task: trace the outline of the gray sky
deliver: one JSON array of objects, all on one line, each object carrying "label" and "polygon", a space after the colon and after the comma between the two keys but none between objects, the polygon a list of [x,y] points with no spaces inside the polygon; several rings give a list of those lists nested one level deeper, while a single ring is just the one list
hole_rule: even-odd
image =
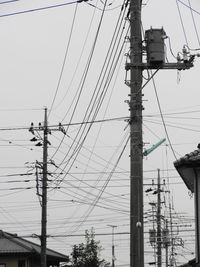
[{"label": "gray sky", "polygon": [[[109,86],[103,82],[97,83],[115,27],[123,0],[108,1],[91,62],[86,77],[83,76],[95,38],[104,5],[104,1],[91,1],[77,5],[73,1],[21,0],[7,3],[0,1],[0,60],[0,71],[1,75],[0,86],[1,93],[0,102],[0,138],[1,154],[0,173],[1,177],[0,202],[0,223],[3,230],[21,235],[40,234],[40,207],[36,191],[35,172],[32,168],[36,161],[42,161],[42,148],[36,147],[29,140],[33,137],[27,129],[33,121],[35,126],[44,119],[44,106],[51,110],[48,120],[50,126],[61,122],[65,125],[69,123],[78,95],[82,89],[72,122],[82,122],[88,106],[93,116],[94,109],[90,101],[95,88],[108,89],[96,119],[97,120],[119,118],[129,116],[128,105],[123,101],[128,100],[129,88],[124,84],[125,78],[124,67],[129,46],[127,42],[119,60]],[[48,246],[63,253],[70,254],[72,245],[82,242],[83,238],[75,235],[82,235],[86,229],[95,228],[96,234],[112,233],[110,225],[117,225],[115,231],[124,234],[116,235],[116,266],[129,266],[129,242],[127,233],[129,229],[129,145],[120,158],[129,133],[127,122],[123,118],[102,123],[95,123],[88,133],[79,153],[73,154],[80,125],[67,126],[68,134],[64,139],[62,132],[54,131],[49,138],[51,143],[48,154],[59,168],[49,166],[50,171],[56,173],[50,178],[48,197],[48,234],[55,237],[48,239]],[[199,114],[200,110],[199,99],[199,71],[200,63],[197,57],[194,68],[179,73],[175,70],[162,70],[155,75],[155,83],[168,134],[177,158],[195,149],[199,141]],[[144,3],[142,14],[143,29],[163,27],[170,39],[171,49],[176,57],[186,43],[192,50],[200,48],[199,37],[195,30],[199,31],[200,23],[199,17],[200,7],[198,0],[190,0],[193,10],[193,19],[190,11],[184,4],[189,5],[188,1],[177,2],[173,0],[149,0]],[[193,200],[189,197],[187,189],[173,169],[173,163],[175,159],[167,141],[144,160],[144,184],[151,183],[151,179],[157,179],[157,169],[160,168],[162,177],[169,181],[170,194],[165,194],[165,198],[173,201],[175,210],[185,216],[191,216],[193,212]],[[166,136],[161,119],[153,85],[151,81],[144,89],[144,136],[145,148],[148,148]],[[97,235],[104,249],[101,253],[106,260],[111,261],[111,235]],[[168,62],[175,62],[169,46],[169,39],[165,40]],[[156,199],[151,195],[145,195],[145,210],[150,209],[148,202]],[[187,258],[179,257],[178,263],[194,257],[185,251],[180,252]],[[127,20],[119,45],[121,46],[128,28]],[[189,240],[185,248],[192,249]],[[152,249],[147,245],[145,249],[148,253]],[[34,173],[25,177],[19,174]],[[49,8],[54,5],[63,5],[59,7]],[[152,258],[146,256],[146,263]],[[106,73],[104,81],[109,77]],[[34,11],[18,14],[30,10]],[[63,235],[60,239],[56,235]],[[73,144],[73,150],[69,149]]]}]

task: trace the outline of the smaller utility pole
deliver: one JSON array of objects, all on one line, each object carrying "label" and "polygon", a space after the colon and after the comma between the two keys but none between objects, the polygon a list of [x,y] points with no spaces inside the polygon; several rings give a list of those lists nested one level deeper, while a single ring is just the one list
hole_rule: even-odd
[{"label": "smaller utility pole", "polygon": [[[37,162],[36,168],[40,168],[42,171],[42,178],[41,193],[39,193],[39,183],[37,178],[37,193],[41,198],[41,208],[42,206],[41,215],[41,234],[40,238],[41,244],[41,266],[39,267],[46,267],[47,265],[46,251],[47,243],[47,197],[48,175],[48,146],[50,143],[48,140],[48,134],[52,131],[61,131],[66,136],[66,132],[63,126],[62,126],[60,122],[57,128],[57,125],[56,128],[52,127],[51,131],[48,126],[47,115],[47,108],[45,108],[44,119],[44,121],[43,126],[40,122],[38,127],[34,127],[34,123],[31,123],[31,128],[30,126],[29,131],[35,136],[29,141],[37,142],[36,146],[43,146],[43,162],[41,163]],[[43,137],[40,136],[39,131],[43,131]],[[38,142],[39,141],[43,141],[42,142]],[[53,164],[52,161],[51,164]]]},{"label": "smaller utility pole", "polygon": [[47,161],[48,153],[47,155],[48,137],[48,131],[47,112],[47,108],[45,108],[44,122],[43,131],[43,170],[42,189],[42,207],[41,232],[41,267],[46,267],[46,242],[47,230],[46,232],[47,224]]},{"label": "smaller utility pole", "polygon": [[158,177],[157,194],[157,266],[160,267],[162,266],[162,245],[161,228],[161,193],[160,176],[160,169],[158,169]]},{"label": "smaller utility pole", "polygon": [[165,250],[166,252],[165,251],[166,255],[166,267],[168,267],[168,252],[169,242],[168,238],[169,240],[168,235],[168,221],[166,218],[166,227],[165,225],[166,229],[166,241],[164,245],[165,245]]},{"label": "smaller utility pole", "polygon": [[115,252],[114,237],[114,228],[118,227],[115,225],[107,225],[111,227],[112,227],[112,267],[115,267]]}]

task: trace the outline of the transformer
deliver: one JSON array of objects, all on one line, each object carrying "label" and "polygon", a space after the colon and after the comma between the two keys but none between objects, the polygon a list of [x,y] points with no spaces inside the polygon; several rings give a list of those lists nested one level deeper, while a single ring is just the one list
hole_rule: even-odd
[{"label": "transformer", "polygon": [[166,34],[164,30],[162,29],[155,29],[151,28],[151,29],[145,31],[146,53],[147,51],[147,63],[152,64],[160,64],[165,63],[165,48],[164,39],[166,38]]},{"label": "transformer", "polygon": [[164,247],[168,247],[170,244],[170,240],[169,229],[166,229],[166,228],[162,230],[162,239],[163,245]]},{"label": "transformer", "polygon": [[151,246],[155,245],[156,241],[156,230],[154,229],[149,229],[149,239]]}]

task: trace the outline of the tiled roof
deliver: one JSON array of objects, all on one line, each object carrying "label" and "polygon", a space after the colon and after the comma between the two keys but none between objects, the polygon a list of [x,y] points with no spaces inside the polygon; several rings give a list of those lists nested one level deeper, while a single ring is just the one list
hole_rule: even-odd
[{"label": "tiled roof", "polygon": [[[30,254],[35,253],[39,255],[40,253],[40,245],[36,244],[25,239],[19,237],[15,234],[11,234],[0,230],[0,255],[3,254],[7,253],[5,254],[23,253]],[[58,260],[63,261],[67,261],[68,259],[68,257],[67,256],[50,249],[47,248],[46,253],[47,257],[52,257]]]},{"label": "tiled roof", "polygon": [[199,169],[198,173],[199,172],[200,174],[200,150],[198,145],[198,149],[190,153],[189,153],[182,157],[178,160],[174,162],[174,165],[177,170],[187,186],[190,191],[194,192],[194,183],[197,171],[195,170]]},{"label": "tiled roof", "polygon": [[200,163],[200,149],[198,149],[182,157],[178,160],[173,163],[176,165],[180,165],[185,164]]}]

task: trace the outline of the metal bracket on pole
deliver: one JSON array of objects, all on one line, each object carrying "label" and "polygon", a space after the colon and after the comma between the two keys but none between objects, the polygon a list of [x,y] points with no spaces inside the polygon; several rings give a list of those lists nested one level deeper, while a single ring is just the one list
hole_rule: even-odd
[{"label": "metal bracket on pole", "polygon": [[163,69],[167,70],[171,69],[184,70],[191,69],[189,68],[193,67],[193,60],[185,62],[169,63],[156,64],[144,63],[139,63],[141,64],[135,63],[126,63],[125,69],[128,70],[130,70],[132,68],[140,68],[144,70],[145,69]]}]

